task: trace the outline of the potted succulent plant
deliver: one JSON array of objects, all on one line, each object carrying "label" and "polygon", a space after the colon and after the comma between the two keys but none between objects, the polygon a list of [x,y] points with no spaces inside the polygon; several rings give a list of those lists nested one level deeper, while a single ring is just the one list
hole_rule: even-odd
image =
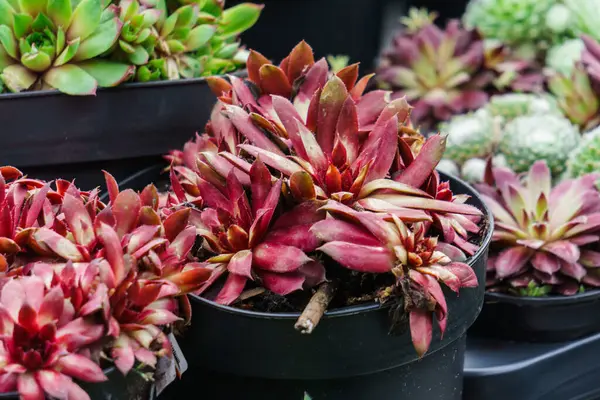
[{"label": "potted succulent plant", "polygon": [[[0,5],[0,78],[6,93],[0,95],[0,119],[8,121],[3,130],[3,146],[0,156],[5,162],[52,179],[58,170],[64,178],[87,177],[86,186],[92,187],[101,183],[100,167],[111,166],[121,176],[119,169],[136,159],[163,154],[174,143],[182,144],[201,128],[209,116],[210,92],[203,77],[231,72],[242,68],[247,52],[239,46],[239,34],[252,26],[258,19],[262,6],[246,3],[225,10],[222,1],[214,0],[181,4],[164,0],[149,1],[125,0],[112,4],[99,0],[87,0],[57,3],[49,0],[35,3],[1,0]],[[98,88],[118,86],[113,89],[101,89],[96,96],[76,97],[71,95],[95,95]],[[36,110],[36,118],[29,117],[30,110]],[[53,167],[67,164],[71,167]]]},{"label": "potted succulent plant", "polygon": [[[471,188],[452,178],[449,182],[433,170],[444,152],[445,137],[436,135],[426,140],[409,125],[411,108],[403,98],[391,101],[386,91],[363,93],[370,76],[358,80],[358,67],[355,63],[332,75],[324,59],[315,60],[311,48],[303,41],[277,66],[252,50],[247,62],[248,80],[211,78],[211,84],[219,98],[205,133],[169,155],[171,190],[165,200],[165,209],[194,206],[193,222],[203,239],[202,252],[206,267],[214,272],[192,299],[195,322],[185,333],[182,343],[192,368],[208,377],[203,392],[214,396],[275,399],[299,397],[306,391],[314,397],[368,399],[393,391],[397,398],[460,398],[464,334],[478,314],[481,304],[483,271],[492,220]],[[229,357],[222,357],[222,346],[227,346]],[[242,332],[235,339],[224,332]]]},{"label": "potted succulent plant", "polygon": [[600,320],[597,316],[595,310],[600,300],[600,292],[596,289],[600,284],[596,268],[600,263],[597,249],[600,227],[599,199],[600,195],[596,186],[597,175],[589,174],[573,179],[566,179],[552,188],[550,169],[544,161],[537,161],[524,176],[519,176],[509,169],[488,165],[485,183],[476,186],[496,219],[488,269],[486,304],[473,332],[482,332],[487,336],[527,340],[566,340],[585,336],[600,330]]},{"label": "potted succulent plant", "polygon": [[185,294],[198,288],[210,276],[210,272],[189,255],[196,236],[195,228],[188,225],[189,209],[167,215],[160,213],[157,189],[150,184],[139,194],[131,190],[119,192],[113,177],[106,174],[111,203],[105,205],[98,199],[98,191],[83,192],[68,181],[56,180],[55,185],[22,176],[16,168],[4,167],[0,169],[0,208],[2,217],[0,260],[2,271],[0,294],[0,310],[2,325],[0,378],[2,398],[41,399],[96,399],[115,398],[148,399],[152,371],[160,357],[170,357],[171,345],[167,335],[175,323],[189,317],[189,303]]}]

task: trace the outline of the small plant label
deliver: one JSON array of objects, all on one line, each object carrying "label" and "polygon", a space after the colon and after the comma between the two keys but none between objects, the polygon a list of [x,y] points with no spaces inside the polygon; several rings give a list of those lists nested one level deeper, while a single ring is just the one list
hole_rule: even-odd
[{"label": "small plant label", "polygon": [[188,369],[188,364],[182,351],[173,333],[168,334],[168,338],[171,344],[174,358],[175,360],[175,366],[178,377],[180,378],[183,373]]},{"label": "small plant label", "polygon": [[155,375],[156,392],[157,396],[170,384],[176,379],[181,377],[184,372],[188,369],[188,364],[178,343],[173,333],[169,333],[168,338],[171,344],[172,352],[172,357],[164,357],[160,358],[157,364]]},{"label": "small plant label", "polygon": [[161,357],[158,361],[156,369],[154,376],[155,379],[156,395],[160,395],[163,390],[171,383],[176,379],[177,375],[176,367],[174,357]]}]

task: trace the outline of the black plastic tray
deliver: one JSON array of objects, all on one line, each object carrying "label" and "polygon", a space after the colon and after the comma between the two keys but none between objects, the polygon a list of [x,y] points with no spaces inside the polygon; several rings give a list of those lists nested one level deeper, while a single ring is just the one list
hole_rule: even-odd
[{"label": "black plastic tray", "polygon": [[533,342],[559,342],[576,339],[600,332],[600,289],[571,296],[526,297],[520,297],[497,293],[486,293],[483,309],[479,317],[469,332],[471,336]]},{"label": "black plastic tray", "polygon": [[468,337],[464,371],[464,391],[463,400],[596,400],[600,398],[600,333],[586,338],[562,343],[521,343]]},{"label": "black plastic tray", "polygon": [[49,179],[60,177],[66,179],[76,178],[80,187],[88,189],[103,183],[101,169],[108,169],[118,178],[122,178],[147,165],[154,163],[171,149],[179,148],[197,132],[203,130],[216,99],[203,78],[184,80],[126,84],[115,88],[99,89],[96,96],[67,96],[55,90],[0,95],[0,120],[2,124],[0,131],[0,165],[15,165],[29,175]]}]

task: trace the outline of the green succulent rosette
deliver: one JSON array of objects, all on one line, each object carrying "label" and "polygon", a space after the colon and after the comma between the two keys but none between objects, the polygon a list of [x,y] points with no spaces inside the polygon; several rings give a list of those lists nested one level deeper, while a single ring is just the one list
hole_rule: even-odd
[{"label": "green succulent rosette", "polygon": [[155,24],[159,21],[161,15],[164,11],[151,7],[146,6],[135,0],[121,0],[119,4],[119,17],[123,24],[119,38],[112,53],[114,58],[127,60],[130,63],[139,66],[147,64],[156,45],[157,39],[153,29]]},{"label": "green succulent rosette", "polygon": [[41,89],[57,89],[62,92],[73,95],[85,95],[94,94],[98,86],[103,87],[116,86],[134,73],[134,67],[130,64],[98,58],[112,47],[119,37],[123,23],[119,19],[114,5],[105,7],[100,0],[82,0],[76,4],[68,0],[0,0],[0,77],[9,91],[16,92]]},{"label": "green succulent rosette", "polygon": [[[210,0],[189,3],[177,8],[160,0],[155,7],[162,13],[154,25],[154,34],[156,41],[153,54],[148,64],[138,68],[136,79],[142,81],[162,79],[177,79],[217,75],[237,70],[245,64],[247,52],[240,47],[239,35],[254,25],[258,19],[263,6],[250,3],[243,3],[225,10],[222,1]],[[173,10],[172,14],[168,15],[168,10]]]}]

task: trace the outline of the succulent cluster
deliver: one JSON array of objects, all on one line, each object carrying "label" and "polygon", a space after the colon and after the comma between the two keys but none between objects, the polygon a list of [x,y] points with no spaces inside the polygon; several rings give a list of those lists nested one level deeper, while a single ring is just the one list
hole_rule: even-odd
[{"label": "succulent cluster", "polygon": [[378,83],[381,88],[395,90],[394,97],[405,96],[414,106],[412,117],[416,124],[429,128],[434,128],[436,122],[449,119],[452,115],[474,110],[485,104],[488,99],[487,89],[491,84],[495,76],[486,66],[486,53],[483,41],[475,30],[464,29],[457,20],[451,20],[443,30],[439,28],[433,23],[434,17],[426,18],[412,9],[411,16],[403,21],[407,28],[398,33],[394,39],[391,48],[384,52],[382,60],[378,68]]},{"label": "succulent cluster", "polygon": [[492,97],[484,107],[471,114],[459,115],[439,126],[440,131],[448,134],[448,143],[445,155],[447,161],[455,164],[453,168],[460,171],[460,176],[470,182],[482,182],[487,158],[492,157],[496,166],[507,166],[518,172],[526,172],[536,160],[545,160],[550,167],[554,177],[558,177],[565,170],[565,163],[570,154],[580,143],[580,131],[564,117],[551,97],[532,94],[510,93]]},{"label": "succulent cluster", "polygon": [[63,1],[47,0],[37,1],[27,0],[18,2],[0,0],[0,79],[9,91],[16,92],[27,90],[56,89],[71,95],[93,95],[98,87],[112,87],[132,78],[141,81],[186,78],[214,75],[233,71],[243,64],[243,53],[237,40],[239,34],[254,25],[263,7],[246,2],[224,11],[224,1],[211,0],[169,8],[165,0],[143,1],[123,0],[116,4],[106,4],[102,0]]},{"label": "succulent cluster", "polygon": [[419,355],[427,351],[432,334],[432,318],[434,313],[443,331],[446,319],[446,305],[438,280],[455,290],[476,285],[473,270],[463,262],[479,248],[469,240],[480,231],[481,211],[465,203],[466,197],[453,195],[447,182],[441,182],[434,169],[444,153],[445,138],[437,134],[426,140],[409,125],[411,108],[404,98],[390,100],[390,93],[378,90],[362,94],[371,75],[358,80],[358,64],[347,66],[333,74],[325,59],[315,60],[311,48],[301,41],[279,65],[275,65],[258,53],[252,51],[247,62],[248,78],[212,78],[208,81],[219,99],[204,133],[167,157],[172,163],[171,171],[173,192],[166,201],[171,206],[193,203],[201,214],[192,222],[203,237],[207,264],[214,274],[198,292],[223,304],[234,304],[245,291],[258,287],[283,295],[313,287],[324,281],[329,271],[348,269],[357,273],[388,274],[396,283],[377,294],[380,301],[404,296],[405,311],[411,315],[412,338]]},{"label": "succulent cluster", "polygon": [[594,182],[600,177],[594,174],[584,175],[576,179],[567,179],[552,188],[550,170],[544,161],[537,161],[522,178],[508,168],[488,168],[485,182],[477,187],[495,217],[495,227],[488,269],[488,290],[530,295],[551,293],[564,294],[575,294],[583,287],[600,287],[600,278],[597,272],[600,265],[600,255],[593,247],[599,241],[600,219],[600,194]]},{"label": "succulent cluster", "polygon": [[441,121],[446,121],[455,115],[476,110],[485,105],[491,95],[510,91],[521,92],[536,92],[542,89],[544,81],[541,65],[536,58],[536,54],[514,49],[497,40],[484,40],[476,29],[466,28],[457,20],[450,20],[443,31],[434,24],[435,14],[430,14],[423,10],[411,9],[408,17],[401,19],[405,26],[395,37],[391,47],[382,54],[382,60],[378,67],[378,83],[381,88],[394,90],[394,97],[406,96],[407,100],[413,103],[415,108],[411,116],[416,124],[427,129],[434,129],[436,124]]},{"label": "succulent cluster", "polygon": [[486,38],[497,39],[512,46],[532,46],[536,47],[558,41],[568,33],[571,21],[570,12],[559,0],[472,0],[468,6],[464,18],[465,24],[471,28],[478,28]]},{"label": "succulent cluster", "polygon": [[21,176],[19,171],[11,167],[2,167],[0,171],[0,265],[3,272],[0,292],[0,316],[2,324],[0,377],[2,381],[2,392],[18,391],[22,398],[90,399],[88,395],[72,380],[98,382],[106,380],[101,363],[102,359],[111,359],[119,370],[126,375],[137,363],[154,368],[158,357],[169,355],[172,349],[165,332],[172,324],[189,316],[190,308],[185,294],[198,289],[210,276],[212,272],[190,255],[196,239],[196,229],[188,223],[191,211],[187,208],[171,212],[159,209],[159,199],[156,187],[149,185],[139,194],[131,190],[120,191],[112,176],[106,174],[111,203],[101,203],[97,189],[90,192],[81,191],[70,182],[58,180],[52,184]]}]

